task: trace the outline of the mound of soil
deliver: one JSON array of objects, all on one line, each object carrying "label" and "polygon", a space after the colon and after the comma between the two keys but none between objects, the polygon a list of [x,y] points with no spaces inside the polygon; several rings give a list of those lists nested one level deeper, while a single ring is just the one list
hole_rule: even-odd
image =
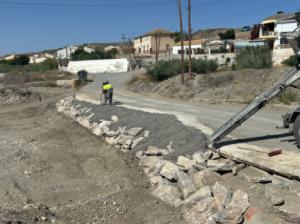
[{"label": "mound of soil", "polygon": [[6,87],[0,89],[0,105],[5,105],[9,104],[22,103],[35,100],[41,100],[39,94],[32,91],[28,89],[25,89],[13,87]]}]

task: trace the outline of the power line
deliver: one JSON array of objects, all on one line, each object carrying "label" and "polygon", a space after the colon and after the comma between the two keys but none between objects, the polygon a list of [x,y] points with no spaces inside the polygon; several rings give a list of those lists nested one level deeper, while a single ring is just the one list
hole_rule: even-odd
[{"label": "power line", "polygon": [[139,1],[123,3],[112,2],[106,3],[55,3],[42,3],[32,2],[12,1],[14,2],[2,1],[1,0],[0,5],[4,6],[15,7],[65,7],[70,7],[74,8],[81,7],[79,8],[85,7],[83,8],[94,7],[98,7],[119,6],[142,6],[147,5],[168,4],[172,4],[177,2],[173,0],[167,0],[165,1]]}]

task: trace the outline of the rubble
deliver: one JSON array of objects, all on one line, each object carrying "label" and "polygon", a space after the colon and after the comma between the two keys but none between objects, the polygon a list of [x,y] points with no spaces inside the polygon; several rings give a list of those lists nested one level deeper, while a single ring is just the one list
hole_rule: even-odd
[{"label": "rubble", "polygon": [[231,199],[232,195],[227,188],[222,185],[218,182],[216,182],[212,188],[212,192],[214,197],[216,201],[217,207],[218,205],[218,210],[221,211],[228,205]]},{"label": "rubble", "polygon": [[160,175],[166,178],[171,181],[176,181],[177,179],[177,174],[180,170],[178,166],[177,166],[171,162],[166,162],[162,167],[160,171]]},{"label": "rubble", "polygon": [[214,185],[217,181],[221,180],[221,175],[218,174],[210,170],[206,169],[207,170],[200,171],[193,174],[192,175],[192,179],[197,189],[199,189],[203,187],[208,185],[210,186]]},{"label": "rubble", "polygon": [[259,183],[271,183],[272,181],[272,176],[266,172],[256,168],[250,166],[242,170],[239,174],[240,175],[244,177],[248,182]]},{"label": "rubble", "polygon": [[166,149],[161,149],[157,147],[153,146],[149,146],[147,150],[144,153],[145,155],[150,156],[159,156],[166,155],[170,152]]},{"label": "rubble", "polygon": [[236,190],[238,191],[235,191],[232,197],[231,202],[225,207],[228,208],[236,208],[240,209],[241,213],[244,213],[247,209],[249,206],[249,204],[248,195],[240,190]]},{"label": "rubble", "polygon": [[185,199],[182,203],[182,205],[191,204],[196,203],[194,202],[200,201],[206,198],[211,197],[212,197],[212,193],[210,187],[208,186],[206,186],[202,188],[197,191]]},{"label": "rubble", "polygon": [[183,199],[186,199],[189,195],[193,194],[196,190],[196,189],[190,176],[182,171],[180,171],[176,173],[176,179],[180,190],[181,190],[183,197]]},{"label": "rubble", "polygon": [[196,162],[195,161],[188,158],[184,156],[179,156],[177,159],[177,165],[183,168],[183,170],[188,171],[193,168],[194,165],[196,165]]},{"label": "rubble", "polygon": [[273,184],[269,184],[265,186],[265,195],[268,200],[270,200],[273,206],[279,206],[283,205],[285,201],[284,198],[285,194],[281,187],[278,186]]},{"label": "rubble", "polygon": [[152,194],[156,197],[160,198],[161,200],[166,202],[176,207],[180,205],[181,201],[181,195],[178,188],[177,189],[176,185],[169,183],[171,182],[165,181],[161,181],[153,191]]}]

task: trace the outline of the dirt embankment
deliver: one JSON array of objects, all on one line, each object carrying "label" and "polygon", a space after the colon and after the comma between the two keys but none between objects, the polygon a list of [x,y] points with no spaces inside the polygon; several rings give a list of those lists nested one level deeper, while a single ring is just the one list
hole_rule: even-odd
[{"label": "dirt embankment", "polygon": [[[215,103],[221,102],[240,103],[249,103],[253,98],[272,86],[272,84],[281,78],[283,74],[289,68],[276,68],[272,69],[251,70],[253,69],[221,72],[210,74],[196,75],[193,80],[188,80],[187,74],[185,83],[181,86],[180,75],[161,82],[152,82],[143,75],[133,78],[128,85],[129,90],[136,92],[156,94],[161,96],[196,101],[203,101]],[[299,94],[294,89],[288,89],[286,94],[279,98],[277,98],[275,102],[291,103],[299,100]]]},{"label": "dirt embankment", "polygon": [[[37,92],[42,96],[42,100],[32,98],[24,104],[17,100],[9,105],[0,106],[0,223],[110,223],[130,224],[151,223],[184,223],[180,218],[176,210],[151,196],[148,192],[148,184],[131,158],[118,152],[63,115],[56,113],[55,106],[57,100],[72,94],[70,90],[57,88],[31,88],[33,94]],[[0,98],[1,103],[7,103],[6,98]]]}]

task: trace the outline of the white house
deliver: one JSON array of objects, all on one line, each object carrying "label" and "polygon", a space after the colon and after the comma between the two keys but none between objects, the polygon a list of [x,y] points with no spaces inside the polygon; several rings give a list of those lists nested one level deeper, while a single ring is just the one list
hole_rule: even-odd
[{"label": "white house", "polygon": [[295,14],[288,14],[281,12],[276,13],[278,14],[268,17],[261,22],[260,28],[259,39],[266,41],[271,49],[291,48],[290,47],[284,37],[285,34],[289,32],[293,32],[297,27],[298,26],[297,22],[295,18]]},{"label": "white house", "polygon": [[[79,47],[71,45],[71,46],[66,47],[57,51],[57,58],[58,60],[63,59],[71,59],[71,54],[73,54],[77,49],[78,51]],[[88,53],[92,53],[96,51],[95,50],[91,48],[85,46],[84,45],[83,50]]]},{"label": "white house", "polygon": [[36,64],[41,63],[47,60],[48,59],[54,59],[55,57],[54,55],[47,53],[43,53],[45,54],[36,54],[29,57],[30,58],[30,62],[29,63],[31,64],[38,63]]},{"label": "white house", "polygon": [[63,59],[69,59],[71,58],[71,54],[73,54],[78,48],[78,47],[71,45],[57,51],[57,58],[58,60]]},{"label": "white house", "polygon": [[[198,54],[203,51],[204,47],[204,45],[203,45],[205,41],[203,40],[192,40],[191,45],[192,51],[192,55],[197,54]],[[174,47],[173,45],[172,51],[173,56],[174,55],[178,55],[181,54],[181,43],[179,42],[180,43],[176,43]],[[189,46],[189,41],[184,41],[184,50],[185,54],[188,54]]]}]

